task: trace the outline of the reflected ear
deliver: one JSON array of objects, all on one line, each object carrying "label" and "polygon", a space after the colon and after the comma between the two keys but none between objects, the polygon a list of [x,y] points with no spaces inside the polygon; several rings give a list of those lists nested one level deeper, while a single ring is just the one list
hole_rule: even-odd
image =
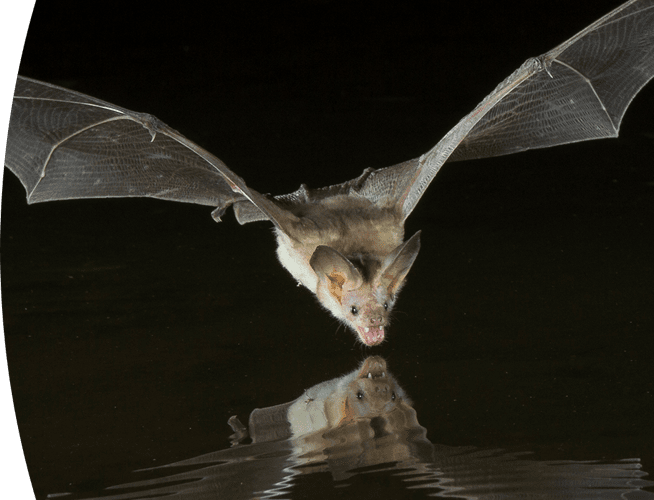
[{"label": "reflected ear", "polygon": [[363,283],[363,279],[360,273],[350,261],[336,250],[328,246],[320,245],[315,250],[310,260],[310,264],[320,281],[325,281],[328,287],[329,293],[340,302],[344,292],[359,288]]},{"label": "reflected ear", "polygon": [[418,231],[408,240],[399,246],[388,255],[383,264],[379,280],[379,285],[384,287],[391,296],[397,293],[415,260],[420,249],[420,231]]}]

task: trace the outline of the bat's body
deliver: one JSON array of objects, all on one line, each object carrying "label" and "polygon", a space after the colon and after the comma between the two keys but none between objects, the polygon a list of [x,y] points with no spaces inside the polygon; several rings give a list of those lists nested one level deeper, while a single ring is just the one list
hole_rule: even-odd
[{"label": "bat's body", "polygon": [[317,296],[321,304],[337,318],[352,326],[365,344],[374,345],[384,339],[384,328],[388,321],[388,315],[405,277],[419,250],[419,238],[418,234],[403,245],[403,223],[400,215],[394,206],[380,207],[363,196],[338,194],[313,201],[308,193],[305,202],[294,206],[292,212],[303,223],[291,225],[285,232],[277,228],[276,234],[278,246],[277,253],[279,260],[298,282],[306,287]]},{"label": "bat's body", "polygon": [[390,311],[420,248],[419,233],[404,241],[404,223],[445,161],[487,157],[585,140],[617,136],[622,117],[634,96],[654,75],[654,0],[630,0],[548,53],[525,62],[455,126],[436,146],[419,158],[379,170],[368,169],[352,181],[311,191],[304,186],[292,194],[270,197],[256,192],[216,157],[150,115],[136,113],[89,96],[19,76],[15,92],[5,164],[18,176],[28,192],[28,203],[75,198],[144,196],[213,206],[216,221],[231,205],[240,224],[264,219],[274,223],[280,261],[296,280],[314,293],[324,307],[355,332],[364,344],[373,345],[383,342]]}]

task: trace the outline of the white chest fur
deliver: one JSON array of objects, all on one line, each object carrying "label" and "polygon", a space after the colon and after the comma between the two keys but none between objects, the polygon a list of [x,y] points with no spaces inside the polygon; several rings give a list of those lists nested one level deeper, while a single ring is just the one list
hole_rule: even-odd
[{"label": "white chest fur", "polygon": [[278,258],[283,267],[288,270],[297,281],[315,294],[317,289],[318,277],[312,268],[309,263],[315,247],[311,248],[304,245],[294,245],[292,240],[288,236],[276,229],[275,233],[278,246],[277,251]]}]

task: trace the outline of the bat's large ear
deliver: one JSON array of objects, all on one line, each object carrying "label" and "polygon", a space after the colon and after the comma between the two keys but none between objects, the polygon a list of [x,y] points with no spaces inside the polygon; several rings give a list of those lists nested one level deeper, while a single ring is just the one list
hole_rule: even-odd
[{"label": "bat's large ear", "polygon": [[379,279],[379,285],[383,286],[391,296],[397,293],[416,258],[420,249],[420,231],[418,231],[408,240],[396,248],[385,260],[383,264]]},{"label": "bat's large ear", "polygon": [[315,250],[310,260],[310,264],[316,274],[321,281],[325,280],[329,290],[330,294],[340,302],[343,292],[359,288],[363,283],[363,279],[360,273],[350,261],[336,250],[327,246],[319,245]]}]

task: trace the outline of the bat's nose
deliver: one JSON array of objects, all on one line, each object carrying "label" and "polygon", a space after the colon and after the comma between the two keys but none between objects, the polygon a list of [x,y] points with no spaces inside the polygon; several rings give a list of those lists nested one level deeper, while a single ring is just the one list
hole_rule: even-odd
[{"label": "bat's nose", "polygon": [[382,325],[384,324],[384,320],[383,316],[379,315],[380,316],[371,316],[369,320],[370,324],[373,326],[378,325]]},{"label": "bat's nose", "polygon": [[387,402],[394,400],[394,393],[391,388],[388,384],[381,384],[375,387],[375,391],[382,401]]}]

